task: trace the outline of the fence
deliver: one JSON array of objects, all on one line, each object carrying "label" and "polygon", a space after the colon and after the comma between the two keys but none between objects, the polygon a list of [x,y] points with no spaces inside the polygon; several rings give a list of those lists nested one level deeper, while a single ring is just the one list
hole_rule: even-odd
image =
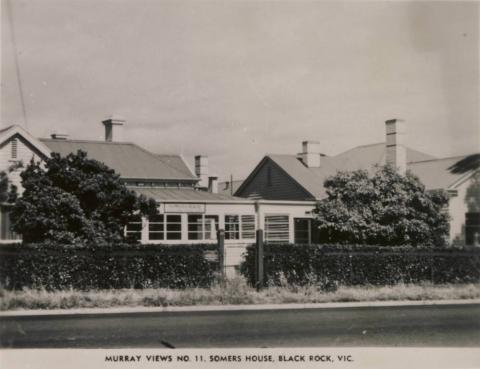
[{"label": "fence", "polygon": [[338,285],[391,285],[399,283],[415,283],[428,281],[434,283],[475,283],[480,281],[480,248],[447,249],[403,246],[325,245],[264,244],[262,231],[260,229],[257,233],[257,245],[248,248],[245,260],[241,267],[241,271],[252,285],[260,289],[267,285],[279,285],[286,282],[293,285],[315,284],[326,289],[333,288]]}]

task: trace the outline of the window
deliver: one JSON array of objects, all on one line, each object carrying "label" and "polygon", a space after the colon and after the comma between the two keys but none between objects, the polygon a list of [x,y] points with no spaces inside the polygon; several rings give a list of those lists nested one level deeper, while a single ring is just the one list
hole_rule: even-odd
[{"label": "window", "polygon": [[240,237],[240,225],[239,216],[237,215],[225,215],[225,239],[230,240],[235,239],[239,239]]},{"label": "window", "polygon": [[11,158],[13,159],[17,159],[18,151],[18,142],[16,138],[13,138],[11,142]]},{"label": "window", "polygon": [[182,240],[182,224],[181,215],[159,214],[149,218],[148,229],[148,234],[149,240],[155,241],[160,240]]},{"label": "window", "polygon": [[181,232],[181,215],[166,215],[166,239],[169,240],[181,240],[182,237]]},{"label": "window", "polygon": [[216,232],[218,229],[218,216],[214,215],[209,215],[193,214],[188,216],[188,240],[212,240],[216,239]]},{"label": "window", "polygon": [[294,242],[300,244],[306,244],[310,243],[311,237],[310,235],[311,231],[311,220],[307,218],[295,218],[294,221]]},{"label": "window", "polygon": [[208,240],[215,240],[216,238],[216,233],[219,229],[218,220],[219,219],[217,215],[206,215],[205,218],[205,239]]},{"label": "window", "polygon": [[229,240],[244,239],[255,239],[255,215],[225,215],[225,239]]},{"label": "window", "polygon": [[158,215],[152,216],[149,219],[149,227],[148,232],[149,236],[149,240],[163,240],[165,232],[164,231],[164,217],[163,213]]},{"label": "window", "polygon": [[202,240],[204,236],[203,237],[204,230],[203,221],[203,217],[200,213],[200,215],[188,215],[188,239],[191,240]]},{"label": "window", "polygon": [[289,219],[288,215],[270,215],[265,217],[265,241],[271,243],[284,243],[289,242]]},{"label": "window", "polygon": [[255,239],[255,216],[253,215],[242,215],[241,218],[241,227],[242,233],[241,235],[242,239]]},{"label": "window", "polygon": [[125,234],[127,239],[132,240],[139,241],[141,240],[142,226],[142,221],[141,216],[136,216],[135,219],[127,224]]}]

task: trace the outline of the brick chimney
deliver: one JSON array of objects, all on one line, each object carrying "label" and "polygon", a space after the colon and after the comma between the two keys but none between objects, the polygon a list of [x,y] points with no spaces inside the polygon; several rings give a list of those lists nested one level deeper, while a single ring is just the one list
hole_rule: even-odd
[{"label": "brick chimney", "polygon": [[102,121],[102,122],[105,127],[105,141],[110,142],[123,142],[123,132],[126,121],[124,118],[116,115],[112,115],[106,119]]},{"label": "brick chimney", "polygon": [[317,141],[302,141],[302,152],[300,155],[302,162],[309,168],[316,168],[320,167],[321,158],[320,151],[320,143]]},{"label": "brick chimney", "polygon": [[218,177],[216,176],[209,176],[208,179],[209,180],[208,187],[208,192],[216,194],[217,192],[218,194]]},{"label": "brick chimney", "polygon": [[202,188],[208,188],[209,184],[208,171],[208,157],[203,155],[198,155],[196,156],[195,157],[195,172],[196,176],[201,179],[199,180],[198,186]]},{"label": "brick chimney", "polygon": [[398,119],[393,119],[385,121],[386,131],[386,164],[388,164],[395,168],[399,174],[405,175],[407,167],[407,159],[405,143],[406,134],[406,130],[405,121]]}]

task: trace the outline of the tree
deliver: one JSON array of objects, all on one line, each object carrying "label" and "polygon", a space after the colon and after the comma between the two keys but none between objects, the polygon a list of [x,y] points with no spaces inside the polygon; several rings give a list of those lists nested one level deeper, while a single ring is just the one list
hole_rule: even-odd
[{"label": "tree", "polygon": [[17,198],[17,187],[9,182],[8,174],[22,167],[24,165],[20,162],[11,165],[7,170],[0,171],[0,204],[4,203],[11,204],[15,202]]},{"label": "tree", "polygon": [[444,191],[427,191],[419,179],[409,172],[404,176],[399,174],[390,166],[378,167],[373,175],[369,176],[367,171],[361,170],[350,172],[340,172],[326,180],[324,184],[328,197],[318,202],[316,211],[316,221],[321,242],[381,245],[420,245],[443,246],[447,243],[449,228],[449,217],[445,209],[448,204],[448,194]]},{"label": "tree", "polygon": [[75,154],[69,154],[65,158],[55,153],[45,161],[44,165],[32,161],[21,174],[24,191],[12,210],[12,218],[15,232],[22,234],[24,242],[34,242],[51,241],[65,243],[98,243],[119,241],[123,240],[123,230],[126,224],[136,218],[139,214],[148,216],[157,213],[155,200],[137,195],[123,184],[118,174],[100,162],[88,158],[85,152],[79,151]]}]

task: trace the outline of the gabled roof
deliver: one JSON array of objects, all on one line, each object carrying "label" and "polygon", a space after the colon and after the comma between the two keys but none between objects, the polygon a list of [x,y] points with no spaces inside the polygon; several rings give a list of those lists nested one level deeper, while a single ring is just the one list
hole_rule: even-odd
[{"label": "gabled roof", "polygon": [[229,201],[245,201],[245,199],[228,195],[192,189],[177,189],[149,187],[136,187],[133,188],[136,193],[144,195],[157,201],[183,201],[214,202],[218,201],[222,202]]},{"label": "gabled roof", "polygon": [[18,125],[12,125],[7,127],[0,130],[0,145],[1,145],[8,140],[13,136],[18,135],[22,137],[27,141],[41,153],[45,157],[50,157],[50,151],[48,147],[38,139],[34,137],[27,131],[22,127]]},{"label": "gabled roof", "polygon": [[68,140],[40,139],[51,151],[56,152],[63,156],[82,150],[87,152],[89,157],[104,163],[104,164],[113,169],[124,179],[167,180],[175,180],[198,181],[198,179],[190,170],[183,159],[180,155],[156,155],[132,143],[123,142],[88,141],[82,140]]},{"label": "gabled roof", "polygon": [[[323,184],[326,179],[340,171],[351,171],[361,169],[373,173],[376,165],[385,165],[385,143],[378,143],[369,145],[359,146],[335,156],[322,156],[320,168],[307,168],[296,155],[268,154],[243,183],[235,194],[240,194],[242,190],[264,164],[267,160],[271,160],[276,164],[289,176],[316,199],[320,199],[327,196]],[[461,160],[465,160],[468,156],[461,156],[452,158],[436,159],[432,156],[412,149],[407,148],[407,168],[420,179],[427,189],[447,189],[454,185],[463,177],[468,174],[468,170],[460,170],[455,167]]]}]

